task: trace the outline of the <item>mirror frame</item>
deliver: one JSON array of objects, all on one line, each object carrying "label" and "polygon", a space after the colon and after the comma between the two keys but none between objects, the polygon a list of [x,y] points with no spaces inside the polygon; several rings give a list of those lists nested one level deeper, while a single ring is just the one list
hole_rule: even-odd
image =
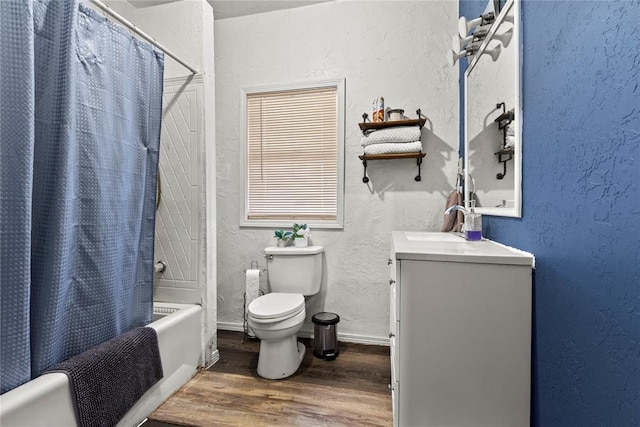
[{"label": "mirror frame", "polygon": [[521,34],[521,15],[520,0],[508,0],[501,10],[475,55],[470,62],[464,75],[464,106],[465,110],[464,131],[464,179],[465,185],[464,192],[465,206],[471,198],[472,185],[468,185],[472,182],[469,172],[469,144],[468,121],[469,114],[468,87],[468,78],[496,32],[498,28],[512,8],[514,18],[513,27],[514,31],[511,42],[515,49],[516,64],[513,76],[515,83],[514,129],[516,140],[514,148],[513,168],[514,192],[514,208],[488,207],[476,207],[476,212],[486,215],[495,216],[516,217],[520,218],[522,214],[522,92],[522,57]]}]

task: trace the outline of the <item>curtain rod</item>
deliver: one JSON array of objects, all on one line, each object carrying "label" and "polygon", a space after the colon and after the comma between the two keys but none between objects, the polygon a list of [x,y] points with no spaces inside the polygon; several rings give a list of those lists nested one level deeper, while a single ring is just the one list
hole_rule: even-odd
[{"label": "curtain rod", "polygon": [[182,60],[153,38],[141,30],[134,24],[129,21],[100,0],[88,0],[93,4],[119,21],[119,22],[142,38],[147,41],[170,57],[189,70],[194,74],[198,74],[198,71]]}]

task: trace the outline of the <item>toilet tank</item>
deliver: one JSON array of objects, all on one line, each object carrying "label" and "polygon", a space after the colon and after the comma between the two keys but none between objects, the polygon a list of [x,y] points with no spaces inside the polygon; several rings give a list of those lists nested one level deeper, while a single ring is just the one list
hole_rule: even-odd
[{"label": "toilet tank", "polygon": [[304,295],[313,295],[319,292],[322,278],[322,262],[323,246],[310,246],[302,248],[292,247],[268,247],[264,249],[267,256],[267,265],[268,281],[272,292],[285,293],[296,293]]}]

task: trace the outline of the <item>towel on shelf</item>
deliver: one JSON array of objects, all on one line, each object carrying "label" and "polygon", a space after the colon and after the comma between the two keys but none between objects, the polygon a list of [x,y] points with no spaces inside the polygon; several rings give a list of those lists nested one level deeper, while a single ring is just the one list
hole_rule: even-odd
[{"label": "towel on shelf", "polygon": [[[448,214],[444,214],[444,218],[443,223],[441,230],[443,232],[450,232],[448,231],[461,232],[461,225],[464,221],[464,214],[460,210],[456,210],[455,213]],[[458,205],[462,206],[463,200],[463,196],[458,190],[454,190],[448,195],[446,203],[445,210],[452,206]]]},{"label": "towel on shelf", "polygon": [[49,371],[64,372],[69,378],[74,396],[76,413],[80,427],[97,426],[115,426],[144,393],[163,377],[163,373],[156,331],[150,327],[138,327],[58,364]]},{"label": "towel on shelf", "polygon": [[505,147],[508,148],[514,148],[515,146],[515,130],[513,125],[512,127],[512,123],[506,126],[506,128]]},{"label": "towel on shelf", "polygon": [[396,143],[374,144],[364,147],[364,154],[393,154],[421,152],[422,150],[422,145],[421,141],[412,141],[414,142],[402,143]]},{"label": "towel on shelf", "polygon": [[417,126],[400,126],[396,127],[386,128],[371,132],[361,138],[361,145],[364,147],[374,144],[397,143],[407,143],[419,140],[421,139],[421,129]]}]

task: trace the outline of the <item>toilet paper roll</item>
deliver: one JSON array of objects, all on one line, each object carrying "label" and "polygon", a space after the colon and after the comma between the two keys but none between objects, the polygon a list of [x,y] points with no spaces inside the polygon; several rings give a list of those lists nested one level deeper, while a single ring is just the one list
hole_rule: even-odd
[{"label": "toilet paper roll", "polygon": [[[248,308],[250,303],[259,296],[259,291],[260,269],[250,269],[246,271],[245,296],[245,314],[248,320]],[[255,336],[249,327],[248,333],[251,337]]]}]

